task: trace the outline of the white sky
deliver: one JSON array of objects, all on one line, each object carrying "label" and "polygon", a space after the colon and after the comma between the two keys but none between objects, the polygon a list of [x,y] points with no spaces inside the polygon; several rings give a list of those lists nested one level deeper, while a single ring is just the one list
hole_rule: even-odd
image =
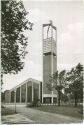
[{"label": "white sky", "polygon": [[80,62],[80,63],[84,64],[84,3],[82,2],[58,2],[54,1],[50,2],[32,1],[24,1],[24,5],[26,9],[29,13],[28,17],[27,17],[30,21],[34,23],[33,30],[34,31],[26,31],[25,34],[28,35],[28,40],[29,44],[27,48],[28,52],[29,52],[25,59],[25,66],[23,70],[18,74],[14,75],[4,75],[4,82],[3,89],[9,89],[19,84],[25,80],[31,77],[36,79],[38,80],[42,80],[42,24],[44,23],[48,23],[49,20],[52,20],[54,25],[57,27],[57,60],[58,70],[66,69],[67,70],[76,65]]}]

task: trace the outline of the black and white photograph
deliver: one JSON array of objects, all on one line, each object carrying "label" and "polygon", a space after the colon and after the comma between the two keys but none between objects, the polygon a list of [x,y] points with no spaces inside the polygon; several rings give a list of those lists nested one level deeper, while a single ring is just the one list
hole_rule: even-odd
[{"label": "black and white photograph", "polygon": [[83,125],[83,97],[84,75],[84,0],[1,0],[1,124],[9,125],[16,124],[78,124]]}]

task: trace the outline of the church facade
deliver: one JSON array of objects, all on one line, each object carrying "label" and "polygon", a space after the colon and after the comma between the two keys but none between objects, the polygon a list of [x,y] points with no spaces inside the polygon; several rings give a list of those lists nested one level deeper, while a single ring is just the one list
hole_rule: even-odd
[{"label": "church facade", "polygon": [[41,92],[42,88],[42,82],[39,81],[31,78],[28,79],[17,86],[9,90],[6,90],[5,93],[5,103],[15,103],[13,102],[20,103],[29,103],[40,100],[41,102],[42,98],[42,90]]}]

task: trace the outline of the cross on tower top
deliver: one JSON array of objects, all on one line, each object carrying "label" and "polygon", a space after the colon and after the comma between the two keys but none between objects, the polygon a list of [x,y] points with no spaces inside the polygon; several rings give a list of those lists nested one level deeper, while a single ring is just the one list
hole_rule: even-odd
[{"label": "cross on tower top", "polygon": [[55,30],[56,30],[56,28],[53,24],[53,21],[51,20],[48,21],[51,22],[47,24],[43,24],[43,27],[50,26]]}]

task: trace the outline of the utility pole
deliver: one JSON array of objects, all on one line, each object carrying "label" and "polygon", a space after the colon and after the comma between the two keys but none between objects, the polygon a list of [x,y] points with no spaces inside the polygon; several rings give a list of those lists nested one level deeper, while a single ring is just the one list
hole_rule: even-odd
[{"label": "utility pole", "polygon": [[16,112],[16,89],[14,92],[14,96],[15,108],[15,114]]}]

